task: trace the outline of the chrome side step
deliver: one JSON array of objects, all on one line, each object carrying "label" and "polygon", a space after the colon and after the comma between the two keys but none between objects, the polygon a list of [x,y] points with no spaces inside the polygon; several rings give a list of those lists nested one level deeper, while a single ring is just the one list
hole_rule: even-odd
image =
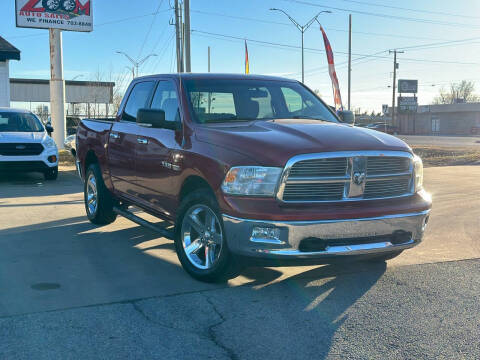
[{"label": "chrome side step", "polygon": [[113,211],[116,213],[142,226],[150,229],[158,233],[163,237],[172,240],[174,239],[174,232],[165,228],[161,227],[146,220],[135,215],[127,210],[122,209],[114,206]]}]

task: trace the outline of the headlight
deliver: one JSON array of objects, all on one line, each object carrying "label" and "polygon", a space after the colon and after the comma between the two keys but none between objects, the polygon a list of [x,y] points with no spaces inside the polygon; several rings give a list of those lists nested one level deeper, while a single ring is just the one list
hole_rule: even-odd
[{"label": "headlight", "polygon": [[43,146],[44,144],[45,148],[56,148],[56,144],[52,138],[50,137],[46,137],[44,141],[43,142]]},{"label": "headlight", "polygon": [[222,189],[226,194],[235,195],[267,196],[274,196],[282,170],[281,168],[248,166],[246,167],[234,167],[230,169],[225,178],[222,185]]},{"label": "headlight", "polygon": [[423,189],[423,164],[421,158],[415,155],[414,160],[413,158],[414,166],[414,187],[415,192],[417,192]]}]

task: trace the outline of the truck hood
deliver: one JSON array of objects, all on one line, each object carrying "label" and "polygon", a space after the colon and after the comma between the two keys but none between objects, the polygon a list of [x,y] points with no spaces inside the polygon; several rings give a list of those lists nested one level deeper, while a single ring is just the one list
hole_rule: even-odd
[{"label": "truck hood", "polygon": [[43,142],[47,135],[45,132],[0,132],[0,143],[38,143]]},{"label": "truck hood", "polygon": [[279,120],[259,121],[245,123],[225,124],[214,124],[198,127],[195,132],[198,140],[239,152],[253,159],[264,166],[284,166],[289,158],[296,155],[310,153],[341,151],[359,151],[363,150],[392,151],[411,151],[407,144],[395,137],[378,131],[336,123],[313,120],[283,119]]}]

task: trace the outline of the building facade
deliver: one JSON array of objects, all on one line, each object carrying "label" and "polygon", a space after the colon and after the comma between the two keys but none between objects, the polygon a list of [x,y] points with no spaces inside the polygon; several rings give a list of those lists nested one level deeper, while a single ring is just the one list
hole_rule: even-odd
[{"label": "building facade", "polygon": [[5,38],[0,37],[0,107],[10,107],[10,92],[9,69],[9,60],[20,60],[20,51],[4,39]]},{"label": "building facade", "polygon": [[399,113],[396,118],[396,125],[399,129],[399,134],[432,135],[458,135],[463,136],[480,135],[480,103],[459,103],[457,104],[423,105],[418,107],[417,112],[405,114]]}]

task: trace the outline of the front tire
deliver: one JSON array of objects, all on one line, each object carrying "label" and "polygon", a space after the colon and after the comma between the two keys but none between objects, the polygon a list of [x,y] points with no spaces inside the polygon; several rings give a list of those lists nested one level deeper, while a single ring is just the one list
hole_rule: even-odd
[{"label": "front tire", "polygon": [[100,169],[98,164],[94,163],[89,166],[86,173],[84,185],[84,197],[85,207],[88,219],[94,224],[99,225],[104,225],[109,224],[115,221],[117,214],[112,210],[115,202],[110,193],[104,184]]},{"label": "front tire", "polygon": [[239,264],[228,248],[222,218],[215,197],[206,189],[201,189],[192,192],[183,199],[179,208],[176,226],[175,246],[178,257],[184,269],[195,279],[206,282],[214,282],[225,281],[238,275],[240,268]]},{"label": "front tire", "polygon": [[51,168],[47,170],[45,170],[44,175],[45,180],[56,180],[58,176],[58,166]]}]

